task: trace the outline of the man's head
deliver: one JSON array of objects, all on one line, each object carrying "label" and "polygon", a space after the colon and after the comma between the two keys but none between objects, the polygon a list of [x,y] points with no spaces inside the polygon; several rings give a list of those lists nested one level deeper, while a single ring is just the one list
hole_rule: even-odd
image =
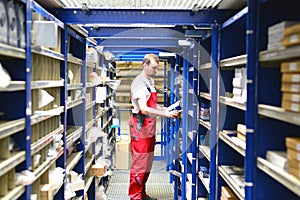
[{"label": "man's head", "polygon": [[143,63],[143,69],[145,73],[146,76],[151,77],[156,75],[158,71],[159,64],[159,60],[158,56],[157,56],[154,54],[147,54],[144,56]]}]

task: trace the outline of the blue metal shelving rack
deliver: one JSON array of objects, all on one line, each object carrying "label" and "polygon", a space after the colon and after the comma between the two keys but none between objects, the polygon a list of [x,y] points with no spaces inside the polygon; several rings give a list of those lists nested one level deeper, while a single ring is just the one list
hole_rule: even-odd
[{"label": "blue metal shelving rack", "polygon": [[[10,1],[18,5],[18,9],[19,14],[24,14],[26,30],[26,47],[15,47],[5,44],[0,44],[0,53],[3,58],[8,57],[11,64],[9,70],[13,78],[12,83],[18,83],[14,89],[2,89],[1,96],[3,106],[10,102],[13,106],[16,102],[18,107],[18,113],[10,112],[10,120],[17,120],[14,118],[24,118],[23,124],[16,124],[17,128],[14,132],[2,134],[1,132],[1,137],[7,135],[7,137],[12,136],[21,150],[20,155],[24,150],[24,156],[14,161],[10,170],[18,172],[24,170],[32,170],[36,174],[35,181],[39,180],[43,176],[44,180],[48,174],[48,168],[53,164],[64,169],[67,169],[67,161],[69,150],[73,151],[74,148],[68,149],[66,145],[72,140],[77,149],[76,150],[82,151],[81,157],[73,167],[80,173],[84,174],[88,171],[85,161],[85,154],[87,150],[85,147],[85,139],[86,131],[95,124],[95,111],[93,110],[92,125],[86,123],[86,109],[94,108],[94,106],[87,105],[86,98],[86,91],[90,86],[87,85],[87,79],[85,59],[87,39],[87,33],[76,26],[68,26],[34,1],[30,0]],[[32,127],[36,124],[42,122],[57,115],[40,116],[36,115],[32,112],[32,107],[36,100],[32,98],[33,91],[40,88],[59,88],[59,93],[60,99],[58,102],[60,110],[60,127],[51,132],[52,135],[63,133],[63,148],[54,159],[49,162],[45,159],[36,173],[32,165],[32,156],[45,148],[53,139],[49,137],[50,133],[46,136],[38,139],[38,141],[33,141],[33,132]],[[59,53],[54,51],[42,48],[36,48],[31,45],[33,35],[31,31],[32,29],[33,12],[41,15],[46,20],[54,22],[58,27],[61,33],[59,38],[61,48]],[[59,66],[58,76],[65,81],[54,81],[50,80],[43,81],[44,85],[36,81],[32,80],[33,74],[32,75],[33,67],[38,67],[42,68],[44,66],[37,66],[33,61],[33,54],[53,59]],[[27,186],[17,186],[3,198],[16,199],[29,199],[35,189],[31,184]],[[68,63],[72,63],[76,65],[80,68],[80,83],[72,84],[68,83]],[[95,198],[95,177],[90,177],[85,189],[77,192],[77,195],[83,197],[86,192],[90,200]],[[64,199],[65,195],[66,179],[66,175],[63,182],[54,193],[53,199]],[[80,90],[83,98],[72,102],[67,101],[69,93],[74,90]],[[68,129],[68,125],[74,125],[78,127],[75,131],[67,135]],[[9,98],[10,94],[15,94],[19,96],[14,100]],[[95,100],[95,86],[92,86],[94,91],[91,99]],[[13,79],[24,81],[24,86]],[[20,66],[24,65],[24,71],[20,70]],[[2,59],[3,63],[6,65],[6,59]],[[19,69],[11,71],[11,69],[19,67]],[[6,132],[6,124],[2,130]],[[91,151],[94,153],[94,144]],[[9,92],[4,95],[2,92]],[[1,176],[6,172],[2,171]],[[114,77],[110,73],[109,77]],[[6,114],[6,110],[1,108]],[[113,115],[111,110],[109,115]],[[74,142],[74,138],[79,143]],[[91,165],[94,161],[88,163]],[[43,180],[43,184],[47,183]]]},{"label": "blue metal shelving rack", "polygon": [[[211,199],[220,199],[221,192],[221,186],[226,185],[233,188],[235,193],[239,193],[241,199],[299,199],[300,181],[292,181],[288,174],[281,176],[271,164],[265,159],[266,151],[272,149],[285,150],[284,138],[288,136],[299,137],[299,114],[285,111],[279,112],[281,106],[280,75],[280,63],[287,60],[298,60],[300,56],[298,46],[281,50],[265,51],[267,44],[267,30],[269,26],[284,20],[300,20],[297,8],[298,2],[294,0],[285,1],[286,7],[282,7],[282,0],[255,0],[248,2],[248,6],[238,12],[228,19],[227,13],[210,11],[222,20],[216,22],[210,18],[197,18],[205,11],[189,15],[185,12],[174,11],[167,12],[156,10],[151,12],[162,17],[155,23],[163,23],[167,15],[172,22],[167,22],[171,25],[179,24],[185,25],[205,23],[206,28],[208,23],[212,29],[212,33],[201,41],[208,48],[210,56],[209,67],[202,65],[201,57],[198,53],[197,42],[192,47],[182,47],[175,60],[170,60],[170,68],[168,81],[165,85],[170,91],[169,101],[166,106],[175,102],[179,97],[179,86],[175,81],[181,74],[183,78],[181,103],[183,111],[181,120],[169,120],[163,128],[168,137],[164,145],[169,145],[167,152],[167,170],[179,172],[181,177],[170,175],[170,181],[174,183],[174,200],[180,197],[184,200],[190,195],[192,200],[207,196]],[[31,79],[32,75],[32,48],[31,44],[32,14],[33,10],[47,19],[56,23],[61,30],[61,52],[57,54],[48,53],[60,62],[60,77],[67,80],[68,66],[68,55],[71,49],[73,55],[83,61],[81,72],[81,89],[85,98],[87,90],[87,68],[85,64],[86,36],[65,25],[70,24],[90,22],[113,22],[128,17],[127,21],[134,22],[137,17],[152,24],[153,18],[147,18],[138,11],[132,12],[129,18],[127,11],[110,11],[98,9],[92,10],[97,14],[88,16],[84,11],[71,9],[57,10],[56,17],[32,0],[18,0],[22,5],[26,6],[26,49],[20,49],[12,58],[26,67],[19,75],[25,83],[25,88],[21,95],[22,105],[18,105],[22,111],[14,115],[19,115],[24,119],[24,128],[18,132],[26,134],[19,134],[13,133],[14,137],[20,140],[20,149],[25,151],[25,156],[23,161],[17,165],[16,170],[31,170],[32,158],[31,151],[32,115],[31,111],[32,93]],[[67,125],[80,125],[80,143],[77,150],[82,151],[82,155],[75,167],[79,173],[85,173],[85,134],[90,127],[86,127],[86,109],[87,103],[84,97],[80,103],[73,107],[67,108],[68,85],[65,80],[60,92],[61,96],[60,106],[65,107],[60,115],[64,133],[63,142],[67,143]],[[243,104],[229,103],[226,99],[225,92],[231,92],[232,88],[231,83],[235,68],[247,67],[247,103]],[[235,129],[236,123],[243,123],[247,126],[246,149],[241,150],[224,138],[220,132],[224,129]],[[232,180],[220,172],[222,165],[244,165],[244,193],[234,189]],[[141,49],[144,44],[150,49],[154,47],[163,48],[167,46],[168,51],[179,51],[177,42],[169,31],[163,31],[168,37],[161,39],[156,43],[150,40],[144,43],[133,40]],[[205,161],[198,150],[202,136],[209,132],[210,159]],[[211,104],[210,120],[208,124],[199,121],[199,104],[203,102]],[[198,176],[199,167],[204,165],[209,166],[210,175],[209,190],[208,192]],[[121,32],[104,28],[100,30],[89,30],[89,36],[96,37],[98,41],[104,42],[98,35],[102,33],[106,37],[113,36]],[[87,190],[89,199],[95,199],[95,180],[93,180],[90,187],[77,193],[81,198]],[[30,185],[20,190],[16,199],[30,199],[32,189]],[[65,169],[67,165],[67,148],[64,147],[62,156],[57,158],[56,165]],[[109,108],[104,121],[108,121],[106,131],[112,133],[110,125],[113,114],[113,109]],[[201,75],[211,77],[211,91],[203,86]],[[118,58],[126,60],[141,58],[142,49],[138,55],[125,54]],[[64,199],[65,182],[56,194],[54,199]],[[71,112],[81,113],[75,124],[70,122]],[[113,40],[106,43],[109,49],[118,52],[118,43],[115,47]],[[124,46],[124,51],[131,51],[134,47],[127,41]],[[108,62],[101,58],[100,64],[108,66]],[[113,13],[112,18],[107,19],[107,12]],[[109,97],[113,96],[110,89],[106,91]],[[188,184],[192,185],[191,190],[187,195]],[[108,100],[101,107],[109,107]],[[110,79],[114,77],[113,73],[108,72]],[[177,35],[175,39],[187,39]],[[125,36],[117,41],[124,42]],[[262,64],[270,66],[265,69]],[[227,19],[223,24],[223,16]],[[92,117],[97,118],[94,111]],[[268,76],[268,81],[263,77]]]},{"label": "blue metal shelving rack", "polygon": [[210,199],[216,199],[217,197],[217,188],[216,190],[217,182],[217,177],[218,173],[217,166],[218,166],[217,159],[218,137],[219,123],[218,119],[219,115],[218,98],[219,100],[219,72],[218,68],[219,58],[219,25],[215,23],[212,27],[212,44],[211,61],[212,65],[211,76],[211,92],[210,90],[211,96],[211,110],[210,114],[211,118],[210,125],[211,123],[210,139],[209,143],[210,149],[210,185]]}]

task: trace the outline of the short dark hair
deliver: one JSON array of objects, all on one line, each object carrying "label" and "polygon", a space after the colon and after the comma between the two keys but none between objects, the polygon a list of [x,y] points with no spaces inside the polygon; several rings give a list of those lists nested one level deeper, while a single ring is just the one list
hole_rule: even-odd
[{"label": "short dark hair", "polygon": [[145,64],[149,65],[151,63],[151,59],[152,59],[157,63],[159,63],[159,57],[157,55],[153,54],[146,54],[143,59],[143,64]]}]

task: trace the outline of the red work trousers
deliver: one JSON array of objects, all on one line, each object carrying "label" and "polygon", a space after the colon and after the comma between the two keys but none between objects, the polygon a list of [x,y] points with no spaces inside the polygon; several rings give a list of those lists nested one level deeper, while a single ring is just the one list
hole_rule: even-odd
[{"label": "red work trousers", "polygon": [[132,162],[130,170],[129,197],[133,200],[140,200],[146,196],[146,183],[148,179],[152,166],[154,156],[155,138],[155,129],[156,129],[155,125],[156,119],[148,117],[144,119],[142,127],[138,131],[138,121],[137,117],[131,117],[129,124],[130,125],[131,141],[130,147],[132,159]]}]

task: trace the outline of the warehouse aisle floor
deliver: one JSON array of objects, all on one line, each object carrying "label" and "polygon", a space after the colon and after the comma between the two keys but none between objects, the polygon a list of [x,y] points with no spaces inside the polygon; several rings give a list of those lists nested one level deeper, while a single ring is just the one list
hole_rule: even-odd
[{"label": "warehouse aisle floor", "polygon": [[[160,200],[168,200],[173,199],[173,189],[172,184],[169,183],[169,173],[165,171],[165,161],[154,161],[152,170],[149,178],[147,184],[147,192],[150,196],[155,197]],[[115,170],[109,182],[109,185],[107,189],[106,193],[108,200],[129,200],[128,194],[129,174],[129,170]]]}]

